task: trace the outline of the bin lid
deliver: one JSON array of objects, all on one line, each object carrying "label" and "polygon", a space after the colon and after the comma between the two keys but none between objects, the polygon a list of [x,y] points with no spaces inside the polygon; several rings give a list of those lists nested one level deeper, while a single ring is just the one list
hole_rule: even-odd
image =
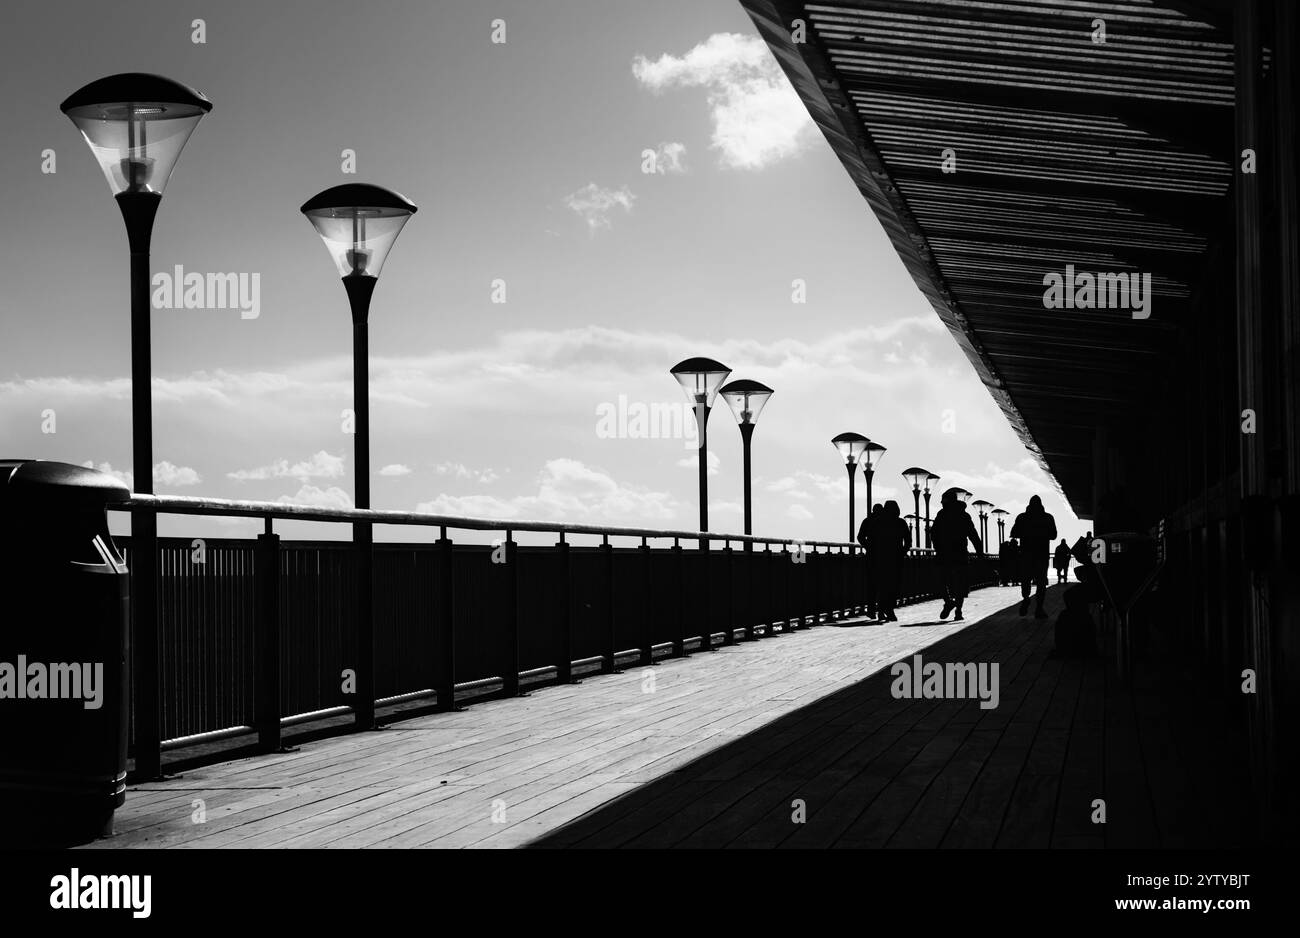
[{"label": "bin lid", "polygon": [[0,460],[0,485],[9,466],[13,467],[9,472],[4,494],[11,504],[46,505],[64,510],[102,510],[106,504],[128,501],[131,495],[130,489],[115,477],[86,467],[56,462],[36,460]]}]

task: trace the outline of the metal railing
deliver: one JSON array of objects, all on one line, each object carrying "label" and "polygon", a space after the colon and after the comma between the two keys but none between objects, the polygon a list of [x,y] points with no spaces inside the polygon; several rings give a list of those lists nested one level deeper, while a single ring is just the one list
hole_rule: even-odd
[{"label": "metal railing", "polygon": [[[138,495],[113,509],[182,515],[263,519],[265,530],[258,538],[205,538],[200,551],[189,538],[159,538],[157,670],[133,669],[132,749],[138,759],[199,744],[256,733],[260,750],[278,749],[285,727],[351,714],[368,726],[377,708],[424,700],[443,710],[483,693],[513,695],[539,681],[569,681],[591,669],[604,671],[794,630],[859,614],[867,602],[870,580],[860,547],[846,543],[680,530],[477,518],[199,498]],[[436,541],[374,544],[367,559],[349,541],[282,541],[273,529],[275,520],[410,525],[439,529]],[[911,550],[904,562],[899,604],[936,596],[939,579],[931,550]],[[971,588],[996,582],[991,557],[971,562]],[[499,543],[454,543],[452,531],[501,532]],[[362,616],[357,599],[363,570],[373,579],[373,612]],[[514,539],[521,532],[555,535],[554,545],[524,546]],[[158,701],[156,713],[140,713],[141,701]],[[599,539],[592,547],[573,544],[575,536]],[[686,549],[682,542],[707,543],[710,550]],[[118,538],[130,565],[130,538]]]}]

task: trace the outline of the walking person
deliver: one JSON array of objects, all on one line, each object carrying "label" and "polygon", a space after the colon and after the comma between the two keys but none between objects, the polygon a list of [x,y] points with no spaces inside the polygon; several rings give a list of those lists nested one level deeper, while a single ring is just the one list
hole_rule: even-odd
[{"label": "walking person", "polygon": [[1018,565],[1017,545],[1014,539],[1009,538],[1001,544],[999,551],[999,581],[1002,586],[1014,585],[1018,583],[1017,569]]},{"label": "walking person", "polygon": [[864,554],[867,565],[867,615],[870,620],[878,620],[878,603],[879,575],[874,563],[873,552],[870,546],[882,506],[878,504],[873,506],[867,517],[863,519],[858,529],[857,542],[864,550]]},{"label": "walking person", "polygon": [[1071,550],[1065,539],[1062,538],[1055,550],[1054,557],[1054,566],[1057,573],[1057,584],[1064,583],[1068,580],[1068,570],[1071,554]]},{"label": "walking person", "polygon": [[946,621],[948,614],[955,612],[954,621],[963,620],[962,604],[967,593],[967,541],[973,546],[977,554],[982,552],[982,542],[964,503],[957,496],[957,489],[951,488],[943,492],[940,511],[935,516],[931,529],[931,539],[940,575],[944,602],[939,618]]},{"label": "walking person", "polygon": [[870,562],[877,578],[877,612],[880,621],[898,621],[895,608],[900,590],[904,558],[911,545],[911,529],[901,518],[900,508],[894,500],[885,502],[879,513],[873,515],[868,534]]},{"label": "walking person", "polygon": [[1052,543],[1058,535],[1053,516],[1046,512],[1038,495],[1030,497],[1026,510],[1018,515],[1012,529],[1012,536],[1020,540],[1022,602],[1019,607],[1019,615],[1024,616],[1028,613],[1031,588],[1036,587],[1036,605],[1035,618],[1044,619],[1048,617],[1044,607],[1049,559],[1052,555]]}]

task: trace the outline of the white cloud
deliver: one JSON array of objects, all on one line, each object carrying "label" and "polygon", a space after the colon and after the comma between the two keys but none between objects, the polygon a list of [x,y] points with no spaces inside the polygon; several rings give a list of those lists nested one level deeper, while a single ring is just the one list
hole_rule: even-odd
[{"label": "white cloud", "polygon": [[802,504],[795,503],[788,506],[785,513],[788,518],[799,521],[811,520],[815,517],[812,512]]},{"label": "white cloud", "polygon": [[[695,449],[689,456],[677,461],[676,466],[683,468],[688,468],[698,472],[699,464],[699,458],[698,449]],[[710,449],[707,455],[707,475],[713,476],[718,474],[720,465],[720,460],[716,452]]]},{"label": "white cloud", "polygon": [[344,457],[334,456],[322,450],[318,452],[306,460],[291,464],[287,460],[282,459],[268,465],[248,470],[239,470],[227,473],[228,478],[239,481],[265,480],[275,478],[291,478],[304,483],[311,479],[326,478],[340,478],[344,476]]},{"label": "white cloud", "polygon": [[170,487],[180,487],[197,485],[203,480],[197,471],[188,467],[179,467],[167,461],[162,461],[153,467],[153,477],[155,484]]},{"label": "white cloud", "polygon": [[305,505],[328,508],[353,508],[352,497],[344,490],[336,486],[331,486],[325,489],[309,484],[305,484],[292,496],[282,496],[276,500],[282,503]]},{"label": "white cloud", "polygon": [[[153,467],[153,481],[155,486],[172,487],[182,487],[196,485],[202,483],[202,478],[197,471],[189,467],[176,466],[168,461],[161,461]],[[96,464],[92,461],[86,461],[81,464],[87,468],[93,468],[100,472],[114,477],[134,490],[134,478],[132,470],[115,470],[108,461]]]},{"label": "white cloud", "polygon": [[564,200],[565,205],[584,220],[593,235],[600,228],[611,228],[610,216],[618,206],[631,213],[636,197],[626,186],[616,189],[600,187],[593,182],[566,196]]},{"label": "white cloud", "polygon": [[662,523],[676,517],[676,505],[669,494],[620,484],[605,472],[569,458],[548,460],[539,476],[537,493],[507,498],[478,494],[462,496],[442,494],[417,506],[417,511],[437,514],[544,521],[601,522],[631,526],[646,522]]},{"label": "white cloud", "polygon": [[655,150],[655,172],[660,175],[675,174],[682,174],[686,172],[684,161],[686,149],[685,144],[678,142],[667,142],[659,145]]},{"label": "white cloud", "polygon": [[474,469],[458,462],[444,462],[433,466],[435,472],[440,475],[450,476],[457,479],[474,481],[483,484],[490,484],[498,479],[498,474],[493,469]]},{"label": "white cloud", "polygon": [[713,126],[711,146],[719,152],[722,164],[729,168],[760,169],[798,153],[812,137],[812,121],[797,94],[793,90],[763,40],[757,36],[734,33],[716,33],[680,57],[665,53],[655,60],[638,55],[633,62],[633,75],[642,85],[657,93],[673,88],[705,88]]},{"label": "white cloud", "polygon": [[[973,492],[977,498],[983,497],[991,501],[997,501],[989,496],[998,492],[1012,493],[1016,496],[1027,499],[1028,495],[1023,493],[1044,495],[1055,492],[1043,473],[1034,465],[1025,465],[1033,460],[1022,460],[1018,466],[1023,469],[1034,470],[1032,475],[1018,469],[1004,469],[991,462],[987,464],[983,473],[976,475],[964,473],[959,470],[948,469],[938,473],[941,477],[941,491],[952,486],[959,486]],[[988,493],[991,488],[995,493]]]},{"label": "white cloud", "polygon": [[379,470],[379,476],[392,477],[399,477],[411,474],[412,470],[408,467],[402,464],[390,464],[383,467]]}]

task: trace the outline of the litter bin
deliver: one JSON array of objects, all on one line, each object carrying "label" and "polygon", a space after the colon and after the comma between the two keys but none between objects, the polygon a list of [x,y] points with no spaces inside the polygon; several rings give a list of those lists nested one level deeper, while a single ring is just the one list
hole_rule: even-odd
[{"label": "litter bin", "polygon": [[1100,586],[1118,618],[1116,657],[1119,676],[1126,681],[1130,676],[1132,653],[1132,640],[1130,614],[1134,606],[1155,582],[1164,565],[1164,548],[1163,537],[1153,537],[1134,532],[1118,532],[1098,535],[1105,548],[1098,562],[1093,564]]},{"label": "litter bin", "polygon": [[129,499],[129,489],[111,476],[79,466],[33,460],[0,460],[0,789],[0,842],[21,845],[51,845],[84,841],[111,830],[112,814],[125,798],[127,729],[128,571],[109,534],[105,505]]}]

